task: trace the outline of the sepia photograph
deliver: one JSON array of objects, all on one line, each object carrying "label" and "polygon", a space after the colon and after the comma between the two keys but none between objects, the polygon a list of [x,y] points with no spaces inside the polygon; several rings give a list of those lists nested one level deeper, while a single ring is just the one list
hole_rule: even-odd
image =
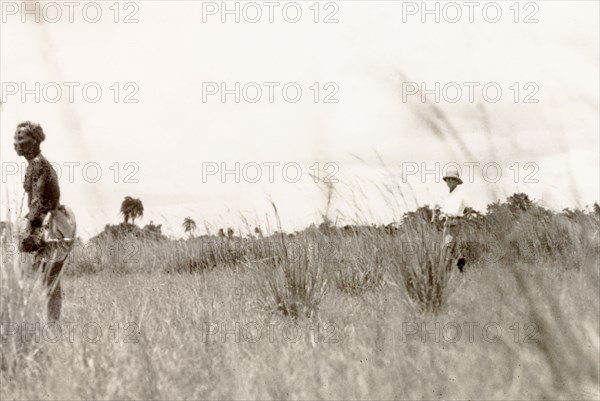
[{"label": "sepia photograph", "polygon": [[409,1],[393,0],[204,1],[198,0],[0,0],[0,242],[0,400],[600,400],[600,2],[596,0]]}]

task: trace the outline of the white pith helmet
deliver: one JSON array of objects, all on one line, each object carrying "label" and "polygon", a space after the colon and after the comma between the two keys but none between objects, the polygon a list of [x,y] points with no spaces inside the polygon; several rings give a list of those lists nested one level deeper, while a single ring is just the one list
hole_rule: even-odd
[{"label": "white pith helmet", "polygon": [[446,173],[443,178],[444,181],[448,181],[446,180],[450,178],[457,179],[459,183],[460,184],[464,183],[460,177],[460,174],[457,168],[452,166],[447,169]]}]

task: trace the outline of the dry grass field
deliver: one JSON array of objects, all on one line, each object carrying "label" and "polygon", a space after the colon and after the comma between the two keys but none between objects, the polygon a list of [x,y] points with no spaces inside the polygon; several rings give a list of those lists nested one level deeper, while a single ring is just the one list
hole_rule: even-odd
[{"label": "dry grass field", "polygon": [[[74,253],[63,278],[63,314],[59,325],[47,325],[39,282],[27,272],[29,260],[5,249],[1,270],[2,361],[0,399],[599,399],[600,357],[598,237],[599,215],[596,211],[540,214],[539,207],[516,210],[505,203],[464,229],[474,239],[465,273],[445,273],[438,262],[440,233],[414,215],[406,219],[396,232],[375,228],[344,230],[329,226],[309,229],[294,235],[273,235],[263,238],[195,238],[184,240],[102,239],[102,256],[92,260]],[[132,259],[107,253],[110,247],[133,248]],[[502,218],[502,213],[512,213],[511,219]]]}]

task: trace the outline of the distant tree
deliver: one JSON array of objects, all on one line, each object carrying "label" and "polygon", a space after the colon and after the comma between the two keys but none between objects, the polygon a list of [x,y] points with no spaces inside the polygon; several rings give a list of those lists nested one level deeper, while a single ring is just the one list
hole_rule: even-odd
[{"label": "distant tree", "polygon": [[511,196],[507,198],[507,203],[509,208],[513,213],[521,211],[525,211],[529,209],[533,204],[528,195],[524,193],[516,193]]},{"label": "distant tree", "polygon": [[234,235],[234,231],[230,226],[227,230],[227,237],[230,239],[232,239]]},{"label": "distant tree", "polygon": [[569,208],[563,208],[562,213],[568,217],[568,218],[573,219],[578,215],[577,210],[572,210]]},{"label": "distant tree", "polygon": [[126,196],[121,205],[120,213],[123,217],[126,224],[129,223],[130,218],[133,224],[135,224],[135,219],[143,216],[144,209],[141,200],[132,198],[133,197]]},{"label": "distant tree", "polygon": [[223,238],[225,238],[225,234],[223,228],[220,228],[218,232],[218,237]]},{"label": "distant tree", "polygon": [[399,233],[400,225],[399,223],[395,222],[390,222],[392,223],[385,224],[383,227],[384,230],[386,234],[391,235],[395,235]]},{"label": "distant tree", "polygon": [[189,233],[190,238],[191,237],[194,231],[195,232],[197,228],[196,222],[189,216],[184,219],[184,220],[182,225],[184,229],[185,233]]},{"label": "distant tree", "polygon": [[471,207],[465,207],[464,211],[463,212],[464,218],[471,221],[482,221],[484,220],[484,216],[480,212],[476,210]]},{"label": "distant tree", "polygon": [[326,235],[331,234],[335,231],[335,226],[333,222],[326,214],[322,214],[322,222],[319,224],[318,229],[320,232]]},{"label": "distant tree", "polygon": [[418,207],[415,211],[411,211],[404,213],[403,218],[403,223],[408,224],[413,224],[430,223],[433,219],[434,210],[428,205]]},{"label": "distant tree", "polygon": [[593,206],[594,213],[600,217],[600,204],[599,206],[598,202],[595,202]]},{"label": "distant tree", "polygon": [[354,236],[358,235],[359,231],[357,227],[353,225],[346,225],[342,227],[342,233],[345,235],[354,235]]},{"label": "distant tree", "polygon": [[150,223],[142,228],[146,231],[147,231],[160,234],[162,233],[161,226],[162,228],[162,224],[155,225],[151,219]]},{"label": "distant tree", "polygon": [[263,238],[263,236],[262,229],[259,227],[255,227],[254,232],[259,238]]},{"label": "distant tree", "polygon": [[478,211],[470,207],[465,207],[463,214],[464,214],[464,220],[466,224],[476,228],[482,228],[484,225],[486,220],[485,216]]}]

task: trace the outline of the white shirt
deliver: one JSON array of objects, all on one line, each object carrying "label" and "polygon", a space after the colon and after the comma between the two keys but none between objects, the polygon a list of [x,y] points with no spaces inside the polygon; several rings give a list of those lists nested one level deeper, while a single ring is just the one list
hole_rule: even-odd
[{"label": "white shirt", "polygon": [[452,192],[451,192],[441,208],[441,212],[444,216],[449,217],[462,217],[464,213],[465,203],[464,195],[459,184]]}]

